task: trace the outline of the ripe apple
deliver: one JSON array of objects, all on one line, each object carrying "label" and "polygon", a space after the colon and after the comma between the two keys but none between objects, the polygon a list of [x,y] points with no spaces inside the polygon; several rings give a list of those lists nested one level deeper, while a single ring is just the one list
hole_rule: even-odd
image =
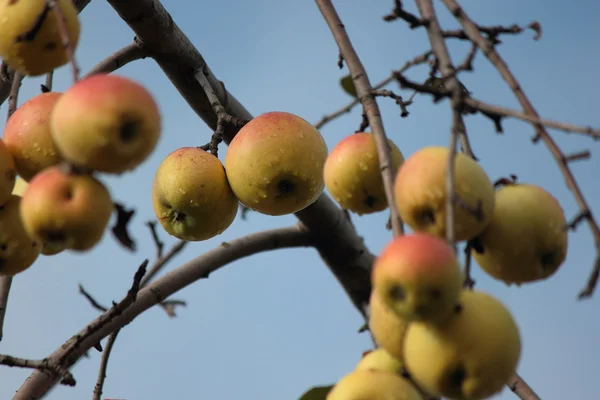
[{"label": "ripe apple", "polygon": [[32,239],[26,232],[24,228],[20,217],[19,210],[21,198],[16,195],[11,195],[7,201],[0,208],[0,275],[9,276],[13,276],[28,269],[36,260],[40,253],[41,247],[40,242]]},{"label": "ripe apple", "polygon": [[398,359],[402,359],[402,340],[409,322],[402,318],[393,311],[384,302],[381,295],[376,290],[372,290],[370,295],[369,312],[369,329],[376,343],[383,348],[394,357]]},{"label": "ripe apple", "polygon": [[79,81],[65,91],[56,104],[50,118],[52,137],[60,155],[66,160],[77,166],[107,173],[120,174],[135,168],[143,162],[155,148],[161,132],[161,116],[157,105],[152,95],[140,84],[130,79],[116,75],[98,74]]},{"label": "ripe apple", "polygon": [[29,181],[35,174],[48,167],[58,164],[60,159],[50,133],[50,115],[61,94],[57,92],[50,92],[40,94],[28,100],[19,107],[8,120],[4,132],[4,140],[15,161],[17,172],[24,180]]},{"label": "ripe apple", "polygon": [[[374,138],[371,133],[359,132],[346,137],[335,146],[330,153],[325,163],[324,170],[324,181],[327,189],[331,195],[343,208],[354,212],[360,215],[382,211],[388,208],[377,150]],[[392,141],[388,139],[391,152],[392,164],[392,169],[396,172],[404,160],[403,156],[399,149]]]},{"label": "ripe apple", "polygon": [[263,214],[276,216],[294,213],[305,208],[314,202],[324,190],[323,170],[328,151],[325,141],[318,130],[305,120],[293,114],[284,112],[268,112],[256,117],[241,128],[230,144],[226,153],[225,166],[228,179],[232,189],[239,201],[247,207]]},{"label": "ripe apple", "polygon": [[193,147],[183,147],[172,152],[164,159],[158,168],[154,178],[152,196],[154,211],[163,228],[171,235],[183,240],[192,241],[207,240],[220,234],[231,225],[236,216],[239,204],[229,185],[223,165],[217,157],[199,148]]},{"label": "ripe apple", "polygon": [[[435,146],[423,148],[410,156],[400,168],[397,174],[394,185],[396,205],[401,217],[413,231],[423,231],[442,237],[446,236],[446,203],[448,196],[446,189],[447,169],[450,148]],[[494,186],[481,165],[463,153],[458,152],[455,161],[455,191],[458,197],[455,207],[455,239],[459,241],[468,240],[479,234],[487,224],[492,214],[494,207]]]},{"label": "ripe apple", "polygon": [[[2,33],[0,37],[0,56],[6,64],[24,75],[37,76],[47,73],[65,64],[69,61],[68,53],[65,48],[54,10],[50,11],[45,0],[9,0],[0,2],[0,29]],[[70,45],[73,50],[77,48],[80,32],[80,23],[78,19],[78,13],[72,0],[57,0],[56,4],[61,10],[69,37]]]},{"label": "ripe apple", "polygon": [[492,296],[480,291],[463,290],[461,297],[461,308],[442,324],[435,325],[419,322],[412,323],[407,330],[404,346],[404,361],[408,371],[417,384],[430,394],[459,400],[482,400],[500,392],[508,380],[516,371],[520,357],[521,349],[520,334],[517,325],[508,309]]},{"label": "ripe apple", "polygon": [[51,249],[52,247],[69,249],[81,252],[91,249],[100,241],[109,222],[113,209],[112,199],[106,187],[98,180],[90,175],[70,173],[63,171],[59,166],[47,168],[36,175],[30,182],[23,195],[20,208],[21,216],[25,229],[31,237],[44,243]]},{"label": "ripe apple", "polygon": [[10,197],[15,186],[17,174],[14,160],[4,141],[0,138],[0,205],[4,204]]},{"label": "ripe apple", "polygon": [[563,263],[567,255],[568,243],[567,221],[562,208],[557,200],[548,192],[536,185],[512,183],[502,187],[496,192],[495,207],[490,223],[479,236],[472,252],[474,260],[491,276],[508,284],[518,284],[546,279],[555,273]]},{"label": "ripe apple", "polygon": [[396,237],[386,246],[373,265],[372,274],[372,281],[374,289],[381,295],[383,302],[402,318],[408,321],[425,321],[436,322],[449,317],[457,306],[463,282],[463,276],[460,265],[453,250],[442,238],[426,233],[418,232],[411,234]]},{"label": "ripe apple", "polygon": [[355,370],[340,379],[327,395],[326,400],[423,400],[422,396],[418,392],[409,381],[398,375],[379,371],[367,370]]},{"label": "ripe apple", "polygon": [[394,374],[399,374],[403,372],[403,366],[401,361],[397,358],[391,355],[388,351],[381,347],[369,352],[363,356],[356,366],[354,371],[363,370],[371,370],[391,373]]}]

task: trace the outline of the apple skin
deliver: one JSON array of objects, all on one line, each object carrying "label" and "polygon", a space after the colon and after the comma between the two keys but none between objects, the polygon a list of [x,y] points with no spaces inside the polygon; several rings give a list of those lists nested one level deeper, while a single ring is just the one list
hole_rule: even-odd
[{"label": "apple skin", "polygon": [[354,371],[365,370],[369,370],[385,372],[393,374],[401,374],[403,371],[403,364],[399,359],[391,355],[388,351],[381,347],[380,347],[365,354],[357,364]]},{"label": "apple skin", "polygon": [[416,390],[410,382],[398,375],[379,371],[367,370],[355,370],[341,378],[326,396],[326,400],[423,400],[423,397]]},{"label": "apple skin", "polygon": [[254,118],[241,128],[228,147],[225,160],[225,169],[232,189],[239,201],[249,208],[265,215],[278,216],[297,212],[309,206],[320,196],[324,189],[323,170],[328,152],[327,146],[319,131],[304,119],[291,113],[274,111],[262,114]]},{"label": "apple skin", "polygon": [[15,186],[17,175],[15,163],[13,158],[4,141],[0,138],[0,205],[4,204],[10,197]]},{"label": "apple skin", "polygon": [[229,185],[223,165],[219,159],[210,153],[195,147],[183,147],[172,152],[164,159],[158,168],[153,182],[152,197],[154,212],[162,226],[170,235],[186,241],[200,241],[210,239],[224,232],[232,223],[237,215],[239,204]]},{"label": "apple skin", "polygon": [[37,259],[40,253],[41,247],[40,242],[33,239],[27,234],[23,226],[19,213],[21,198],[16,195],[11,195],[9,199],[0,207],[0,275],[9,276],[14,276],[28,269]]},{"label": "apple skin", "polygon": [[398,359],[402,359],[402,353],[403,349],[402,344],[403,337],[406,331],[409,322],[402,318],[389,308],[380,295],[375,289],[371,291],[369,306],[369,329],[376,343],[383,348],[394,357]]},{"label": "apple skin", "polygon": [[29,181],[35,174],[48,167],[58,164],[60,158],[51,136],[50,127],[50,115],[56,103],[62,94],[57,92],[46,92],[38,95],[28,100],[19,107],[8,120],[4,132],[4,141],[12,155],[15,162],[17,172],[25,181]]},{"label": "apple skin", "polygon": [[[409,157],[400,168],[397,174],[394,186],[396,206],[401,217],[412,230],[420,232],[427,232],[442,237],[446,236],[446,206],[447,196],[446,185],[449,148],[438,146],[431,146],[420,149]],[[461,152],[457,152],[455,163],[455,191],[462,202],[469,206],[471,210],[465,208],[459,204],[455,204],[455,241],[468,240],[479,234],[486,226],[493,212],[494,206],[494,187],[484,169],[475,161]],[[481,215],[477,216],[473,214],[472,210],[481,210]]]},{"label": "apple skin", "polygon": [[[333,148],[326,161],[324,168],[324,181],[327,189],[336,202],[343,208],[351,211],[359,215],[368,214],[383,211],[388,207],[375,140],[371,133],[359,132],[346,137]],[[391,153],[392,169],[396,172],[403,162],[404,158],[398,147],[388,138]]]},{"label": "apple skin", "polygon": [[453,250],[442,238],[426,233],[419,232],[396,237],[385,247],[380,255],[375,260],[372,271],[372,281],[373,287],[381,296],[384,303],[399,316],[408,321],[422,321],[437,322],[449,317],[457,305],[463,285],[463,276],[459,262]]},{"label": "apple skin", "polygon": [[[66,64],[69,60],[68,54],[63,45],[63,41],[58,26],[55,11],[48,11],[39,29],[32,40],[18,40],[21,36],[30,33],[44,11],[46,4],[46,0],[11,0],[0,2],[0,29],[2,33],[0,37],[0,56],[6,64],[24,75],[37,76],[47,73]],[[64,18],[72,50],[77,49],[80,33],[80,24],[77,11],[72,0],[56,0]]]},{"label": "apple skin", "polygon": [[477,239],[475,248],[472,252],[473,258],[487,274],[508,284],[520,284],[544,280],[555,274],[566,258],[568,250],[568,224],[561,206],[555,198],[541,187],[530,184],[518,184],[514,183],[502,187],[496,192],[495,209],[490,222]]},{"label": "apple skin", "polygon": [[29,235],[39,241],[48,244],[49,248],[63,248],[81,252],[89,250],[97,244],[102,238],[113,211],[113,203],[107,188],[97,179],[89,175],[68,173],[57,167],[50,167],[37,174],[30,182],[22,197],[20,211],[24,226]]},{"label": "apple skin", "polygon": [[482,400],[500,392],[516,370],[520,359],[521,349],[521,342],[519,330],[509,310],[501,303],[489,294],[479,291],[463,290],[461,297],[461,309],[442,324],[436,325],[419,322],[412,323],[407,330],[404,346],[404,361],[407,369],[411,376],[420,387],[432,395],[445,397],[454,400]]},{"label": "apple skin", "polygon": [[148,90],[138,83],[130,79],[116,75],[97,74],[79,81],[64,92],[55,105],[50,119],[52,138],[62,158],[77,166],[110,174],[120,174],[135,169],[150,155],[157,145],[162,129],[161,115],[157,104]]}]

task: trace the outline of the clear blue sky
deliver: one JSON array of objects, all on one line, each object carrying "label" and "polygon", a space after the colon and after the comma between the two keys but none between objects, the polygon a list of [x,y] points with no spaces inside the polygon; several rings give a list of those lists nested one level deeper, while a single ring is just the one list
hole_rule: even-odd
[{"label": "clear blue sky", "polygon": [[[132,400],[192,398],[293,400],[313,385],[332,383],[351,370],[363,352],[370,347],[369,335],[355,333],[363,321],[313,249],[280,250],[238,261],[172,297],[189,302],[172,320],[159,308],[146,312],[121,332],[110,362],[104,397]],[[116,200],[138,208],[131,226],[139,246],[135,255],[122,250],[109,233],[92,252],[45,257],[14,280],[0,353],[39,360],[51,352],[98,314],[78,293],[77,284],[81,283],[105,305],[123,296],[139,263],[155,251],[144,222],[154,217],[151,206],[151,183],[157,166],[166,155],[178,147],[204,144],[212,133],[192,111],[151,59],[126,65],[119,73],[142,82],[157,97],[164,119],[164,132],[156,151],[137,171],[118,178],[104,178]],[[312,122],[346,104],[350,98],[338,88],[338,79],[347,72],[337,68],[337,48],[314,2],[273,0],[205,2],[163,1],[175,20],[207,60],[214,73],[254,115],[273,110],[293,112]],[[519,371],[545,400],[596,397],[600,295],[580,303],[575,298],[588,276],[594,257],[593,240],[586,226],[582,226],[571,235],[568,258],[558,273],[547,281],[517,288],[488,279],[475,267],[474,274],[478,287],[499,297],[510,308],[520,328],[524,347]],[[542,41],[534,42],[530,31],[519,37],[506,37],[499,48],[540,113],[545,117],[599,127],[597,73],[600,69],[595,40],[600,36],[600,4],[591,0],[580,0],[576,5],[538,0],[507,0],[502,2],[464,1],[467,11],[482,24],[525,24],[537,19],[545,29]],[[522,181],[542,185],[559,199],[569,218],[577,213],[576,205],[548,151],[542,144],[531,145],[532,128],[522,122],[506,121],[504,136],[497,135],[487,119],[469,116],[465,121],[476,153],[492,179],[516,173]],[[428,47],[424,30],[410,31],[404,22],[384,23],[380,18],[392,9],[392,0],[365,1],[336,1],[341,16],[374,84]],[[451,114],[446,103],[434,107],[428,97],[417,97],[409,118],[401,119],[394,101],[380,100],[386,131],[406,156],[427,145],[447,145]],[[84,72],[110,53],[129,43],[134,35],[105,1],[94,0],[82,14],[82,38],[76,55]],[[555,132],[551,133],[567,152],[591,148],[592,160],[571,165],[588,200],[600,218],[600,204],[598,144],[584,137]],[[296,221],[294,216],[272,217],[251,213],[247,222],[238,217],[229,230],[213,240],[192,244],[169,265],[171,269],[225,241],[262,229],[288,225]],[[517,108],[512,94],[486,60],[478,54],[475,73],[461,78],[477,98]],[[94,350],[72,370],[78,382],[76,388],[58,387],[48,398],[52,400],[78,400],[91,397],[101,355]],[[384,229],[387,213],[353,219],[375,254],[388,242],[392,234]],[[356,110],[321,130],[330,148],[360,125],[360,111]],[[30,371],[1,367],[0,372],[0,398],[8,400]],[[37,94],[43,78],[25,80],[20,101]],[[68,67],[58,70],[54,90],[63,90],[70,84]],[[455,42],[451,47],[455,61],[459,61],[469,48]],[[439,14],[446,29],[457,25],[445,11]],[[425,79],[424,68],[409,74],[415,79]],[[515,396],[507,390],[495,399],[511,399]],[[176,241],[160,231],[168,246]]]}]

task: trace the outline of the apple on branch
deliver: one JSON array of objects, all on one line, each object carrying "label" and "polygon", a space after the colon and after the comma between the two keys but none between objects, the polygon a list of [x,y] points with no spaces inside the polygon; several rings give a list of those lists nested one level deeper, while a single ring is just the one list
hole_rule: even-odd
[{"label": "apple on branch", "polygon": [[409,381],[397,374],[380,371],[368,370],[356,370],[342,377],[331,390],[327,395],[326,400],[425,400]]},{"label": "apple on branch", "polygon": [[394,357],[398,359],[402,359],[402,340],[409,322],[405,319],[401,317],[390,308],[384,301],[381,295],[375,288],[371,292],[369,304],[369,318],[368,322],[370,331],[376,343],[383,348]]},{"label": "apple on branch", "polygon": [[23,103],[12,115],[8,120],[4,132],[4,141],[14,159],[18,175],[27,182],[36,174],[47,167],[58,164],[60,158],[51,136],[50,125],[50,116],[55,105],[62,94],[57,92],[46,92],[38,95]]},{"label": "apple on branch", "polygon": [[76,166],[111,174],[119,174],[135,169],[151,154],[158,142],[161,132],[161,116],[157,105],[153,97],[146,88],[131,79],[111,74],[96,74],[77,82],[63,93],[57,102],[52,112],[50,121],[53,140],[62,158]]},{"label": "apple on branch", "polygon": [[[51,9],[46,0],[9,0],[11,1],[0,1],[0,56],[6,64],[24,75],[37,76],[47,73],[66,64],[69,60],[69,54],[65,47],[57,21],[56,11]],[[80,24],[76,7],[72,0],[56,0],[55,7],[59,7],[64,20],[71,48],[75,50],[79,42],[80,30]]]},{"label": "apple on branch", "polygon": [[222,163],[217,157],[197,147],[183,147],[172,152],[163,160],[156,172],[153,184],[152,197],[154,212],[163,228],[171,235],[180,239],[190,241],[196,241],[207,240],[220,234],[230,226],[236,217],[239,206],[239,202],[232,192]]},{"label": "apple on branch", "polygon": [[[324,168],[324,181],[327,189],[334,199],[343,208],[354,212],[359,215],[375,213],[387,209],[388,207],[377,149],[373,135],[366,132],[359,132],[346,137],[333,148],[326,161]],[[398,147],[388,138],[391,154],[392,164],[391,168],[396,172],[404,160],[403,156]]]},{"label": "apple on branch", "polygon": [[284,112],[268,112],[254,118],[241,128],[228,147],[225,160],[225,167],[228,179],[235,196],[247,207],[263,214],[277,216],[294,213],[305,208],[314,202],[324,190],[323,170],[328,152],[326,144],[319,131],[307,121],[296,115]]}]

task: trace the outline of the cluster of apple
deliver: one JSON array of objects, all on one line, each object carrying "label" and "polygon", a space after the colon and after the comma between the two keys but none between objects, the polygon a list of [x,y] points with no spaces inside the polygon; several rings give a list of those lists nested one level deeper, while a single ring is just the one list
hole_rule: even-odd
[{"label": "cluster of apple", "polygon": [[[161,132],[161,118],[158,107],[150,93],[137,82],[117,75],[98,74],[76,82],[63,93],[49,92],[37,95],[22,104],[8,119],[0,145],[0,173],[3,178],[0,182],[0,244],[1,274],[14,275],[30,267],[40,254],[53,255],[65,250],[86,251],[95,246],[103,236],[113,211],[113,203],[109,191],[93,173],[121,174],[134,169],[144,161],[155,148]],[[14,182],[17,173],[19,178],[18,185]]]}]

